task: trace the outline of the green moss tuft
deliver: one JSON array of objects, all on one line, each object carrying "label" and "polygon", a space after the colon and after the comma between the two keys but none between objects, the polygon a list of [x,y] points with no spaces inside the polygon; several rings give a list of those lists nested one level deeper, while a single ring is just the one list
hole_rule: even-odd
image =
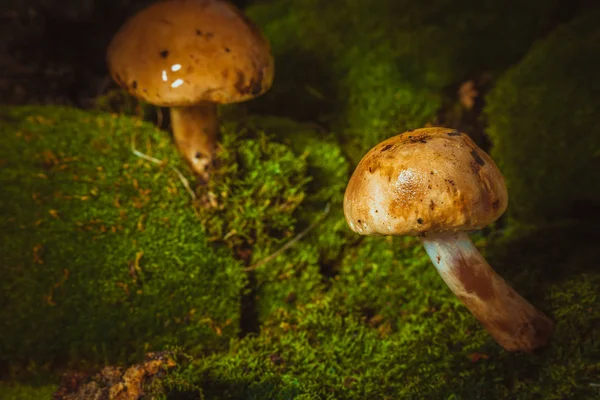
[{"label": "green moss tuft", "polygon": [[[230,128],[226,126],[223,130],[222,150],[219,155],[220,167],[214,171],[208,184],[200,189],[200,199],[197,210],[203,224],[213,239],[223,241],[229,247],[239,252],[249,250],[254,247],[267,249],[292,235],[295,223],[293,212],[302,202],[305,196],[305,187],[310,179],[306,174],[306,157],[297,157],[289,147],[269,140],[268,136],[262,130],[253,134],[235,124],[230,124]],[[252,259],[251,255],[244,255],[248,262]]]},{"label": "green moss tuft", "polygon": [[[0,190],[0,268],[3,278],[0,284],[0,331],[0,361],[9,365],[84,362],[98,363],[128,361],[137,354],[173,344],[183,345],[195,352],[223,349],[239,327],[239,294],[246,281],[239,264],[226,249],[211,246],[191,206],[191,200],[171,166],[180,166],[180,158],[165,133],[134,119],[99,113],[92,114],[68,108],[27,108],[1,109],[0,159],[2,164]],[[134,155],[129,147],[132,134],[136,137],[136,148],[165,162],[157,165]]]},{"label": "green moss tuft", "polygon": [[[212,238],[226,244],[251,268],[258,266],[251,274],[253,292],[249,294],[255,303],[257,317],[261,322],[282,308],[287,309],[310,301],[315,291],[322,287],[324,265],[336,262],[350,237],[341,209],[344,188],[349,174],[349,166],[335,138],[330,134],[318,131],[316,127],[277,117],[245,117],[223,125],[222,151],[219,157],[221,164],[206,187],[201,188],[198,212]],[[284,251],[280,250],[290,242],[294,243]],[[303,235],[310,225],[315,226]]]},{"label": "green moss tuft", "polygon": [[488,133],[493,142],[492,154],[505,175],[511,198],[510,214],[518,220],[536,223],[587,214],[590,207],[600,208],[600,182],[596,172],[600,170],[600,125],[597,118],[600,113],[600,81],[597,76],[600,69],[600,13],[594,12],[581,17],[558,29],[534,47],[524,60],[507,72],[487,98],[486,112],[489,122]]}]

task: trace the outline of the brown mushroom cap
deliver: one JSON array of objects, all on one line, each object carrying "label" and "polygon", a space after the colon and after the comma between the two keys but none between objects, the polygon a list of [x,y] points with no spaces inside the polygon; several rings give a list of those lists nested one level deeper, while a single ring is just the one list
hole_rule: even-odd
[{"label": "brown mushroom cap", "polygon": [[113,78],[133,95],[155,105],[168,107],[175,106],[188,106],[204,101],[224,104],[244,101],[264,93],[272,84],[274,69],[269,43],[260,32],[236,7],[223,0],[162,0],[144,9],[129,19],[115,35],[108,49],[107,58],[109,69]]},{"label": "brown mushroom cap", "polygon": [[358,164],[347,186],[344,201],[344,211],[347,222],[352,230],[362,235],[419,235],[430,232],[457,231],[479,229],[493,222],[506,210],[508,199],[504,178],[491,158],[484,152],[466,135],[454,130],[443,128],[424,128],[403,133],[386,140],[371,149]]}]

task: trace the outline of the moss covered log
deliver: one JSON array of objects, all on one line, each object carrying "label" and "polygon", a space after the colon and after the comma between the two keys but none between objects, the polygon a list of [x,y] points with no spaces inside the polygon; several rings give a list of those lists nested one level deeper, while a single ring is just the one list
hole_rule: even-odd
[{"label": "moss covered log", "polygon": [[590,214],[600,215],[600,129],[598,118],[600,114],[600,81],[597,76],[600,69],[600,12],[592,12],[559,28],[535,46],[522,61],[510,69],[498,82],[487,98],[486,112],[489,123],[488,133],[494,145],[492,153],[506,177],[511,199],[510,213],[518,220],[530,223],[541,223],[562,218],[590,218]]}]

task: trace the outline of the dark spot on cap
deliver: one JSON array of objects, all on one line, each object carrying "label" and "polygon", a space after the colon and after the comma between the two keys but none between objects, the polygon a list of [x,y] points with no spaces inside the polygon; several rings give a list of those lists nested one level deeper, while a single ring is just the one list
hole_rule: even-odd
[{"label": "dark spot on cap", "polygon": [[422,224],[423,223],[423,219],[422,218],[418,218],[417,221],[418,224]]},{"label": "dark spot on cap", "polygon": [[378,210],[376,208],[375,213],[378,213]]},{"label": "dark spot on cap", "polygon": [[425,237],[427,236],[427,232],[419,232],[417,236],[420,237]]},{"label": "dark spot on cap", "polygon": [[485,164],[484,160],[481,157],[475,149],[472,149],[470,153],[474,159],[480,166],[484,166]]},{"label": "dark spot on cap", "polygon": [[492,207],[495,211],[496,210],[499,208],[500,204],[500,200],[497,200],[492,203]]},{"label": "dark spot on cap", "polygon": [[132,83],[132,88],[135,89],[137,88],[137,81],[134,80]]},{"label": "dark spot on cap", "polygon": [[206,156],[204,155],[200,152],[196,152],[194,157],[197,159],[203,158]]},{"label": "dark spot on cap", "polygon": [[162,58],[167,58],[169,54],[169,51],[167,50],[162,50],[164,51],[160,51],[159,54]]},{"label": "dark spot on cap", "polygon": [[196,29],[195,33],[197,34],[195,35],[202,36],[202,31],[200,29]]},{"label": "dark spot on cap", "polygon": [[406,132],[413,132],[414,130],[415,129],[410,129]]},{"label": "dark spot on cap", "polygon": [[259,70],[256,76],[252,77],[248,85],[245,85],[245,76],[241,70],[237,70],[237,80],[235,84],[235,88],[240,94],[245,95],[250,94],[255,96],[259,94],[262,90],[263,70]]},{"label": "dark spot on cap", "polygon": [[457,130],[452,130],[452,131],[447,133],[448,136],[459,136],[462,134]]},{"label": "dark spot on cap", "polygon": [[245,77],[242,71],[241,70],[237,70],[236,72],[237,76],[237,80],[236,81],[235,86],[238,92],[242,94],[246,94],[247,93],[247,89],[244,85]]},{"label": "dark spot on cap", "polygon": [[359,218],[357,221],[360,225],[362,222]]},{"label": "dark spot on cap", "polygon": [[381,149],[381,152],[383,152],[387,151],[395,146],[392,146],[394,145],[389,144],[385,146]]},{"label": "dark spot on cap", "polygon": [[370,166],[368,169],[369,173],[372,173],[372,169]]},{"label": "dark spot on cap", "polygon": [[432,210],[436,209],[435,208],[435,203],[432,201],[431,200],[429,208]]},{"label": "dark spot on cap", "polygon": [[453,186],[455,186],[455,184],[453,180],[449,179],[445,179],[446,182]]},{"label": "dark spot on cap", "polygon": [[262,90],[262,72],[260,75],[260,79],[252,80],[250,86],[250,93],[253,95],[259,95]]},{"label": "dark spot on cap", "polygon": [[224,47],[225,52],[229,53],[231,51],[230,48],[226,47],[225,49]]},{"label": "dark spot on cap", "polygon": [[430,135],[422,134],[424,135],[412,136],[408,136],[408,140],[409,139],[411,143],[427,143],[427,141],[430,137]]},{"label": "dark spot on cap", "polygon": [[441,256],[437,255],[436,258],[437,263],[439,264],[441,260]]}]

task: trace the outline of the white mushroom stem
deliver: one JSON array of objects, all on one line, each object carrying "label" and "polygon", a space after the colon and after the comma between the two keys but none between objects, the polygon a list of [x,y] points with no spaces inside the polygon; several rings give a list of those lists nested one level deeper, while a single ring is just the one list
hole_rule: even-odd
[{"label": "white mushroom stem", "polygon": [[545,345],[553,334],[554,324],[548,317],[538,310],[507,284],[505,280],[496,273],[478,251],[466,233],[458,232],[456,233],[444,233],[429,235],[420,239],[427,253],[441,276],[448,286],[462,302],[483,325],[500,345],[508,351],[529,351]]},{"label": "white mushroom stem", "polygon": [[219,128],[219,124],[216,103],[204,102],[194,106],[184,107],[171,107],[170,110],[172,130],[175,142],[184,158],[189,162],[195,172],[204,180],[208,180],[209,175],[209,171],[213,164],[217,145],[217,139]]}]

